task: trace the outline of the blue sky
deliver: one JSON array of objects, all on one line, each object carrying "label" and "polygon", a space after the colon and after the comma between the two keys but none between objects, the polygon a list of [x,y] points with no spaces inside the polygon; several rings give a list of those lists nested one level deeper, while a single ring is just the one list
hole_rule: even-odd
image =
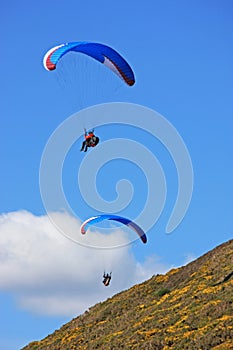
[{"label": "blue sky", "polygon": [[[233,6],[231,1],[198,1],[167,0],[138,2],[120,0],[116,3],[85,1],[69,1],[61,3],[53,1],[48,2],[12,1],[4,2],[1,6],[1,32],[2,52],[0,69],[1,77],[1,142],[0,261],[0,305],[1,313],[0,348],[7,350],[19,349],[31,341],[41,339],[92,305],[157,273],[163,273],[175,266],[181,266],[232,237],[233,186],[232,181],[233,166],[232,162],[233,72],[232,20]],[[142,105],[159,113],[174,127],[182,138],[191,157],[194,175],[194,185],[191,203],[181,224],[169,235],[164,232],[175,203],[178,189],[177,170],[170,154],[161,142],[144,130],[120,124],[97,126],[96,130],[101,140],[99,151],[111,140],[120,138],[135,141],[145,146],[157,158],[166,177],[167,191],[165,206],[156,224],[147,232],[149,244],[143,245],[138,241],[123,248],[104,251],[82,247],[60,234],[49,220],[40,194],[39,175],[41,157],[46,144],[54,131],[59,129],[64,121],[84,108],[107,102],[121,102]],[[136,84],[129,88],[116,76],[98,63],[82,57],[69,59],[55,72],[47,72],[42,65],[43,57],[47,50],[58,44],[73,41],[90,41],[103,43],[116,49],[130,64],[135,72]],[[104,164],[96,179],[96,186],[101,196],[107,201],[116,200],[116,184],[121,178],[130,181],[134,190],[132,202],[118,213],[134,219],[142,210],[147,197],[147,181],[151,174],[146,174],[133,163],[126,160],[118,159]],[[62,178],[65,195],[75,213],[82,221],[97,212],[83,200],[77,181],[78,171],[83,161],[92,155],[98,160],[100,152],[94,149],[86,155],[79,152],[81,136],[70,148],[64,163]],[[119,241],[125,243],[125,232],[118,227],[107,236],[101,228],[90,240],[109,240],[111,245],[117,235]],[[108,289],[101,286],[102,268],[114,270],[112,284]],[[63,214],[58,218],[63,225],[75,231],[81,222]],[[93,117],[86,117],[80,114],[80,127],[92,127]],[[119,151],[123,151],[123,143],[119,146]]]}]

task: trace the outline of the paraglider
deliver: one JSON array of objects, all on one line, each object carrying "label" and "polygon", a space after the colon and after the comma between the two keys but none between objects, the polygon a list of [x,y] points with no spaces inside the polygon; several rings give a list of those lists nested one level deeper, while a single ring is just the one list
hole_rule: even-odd
[{"label": "paraglider", "polygon": [[134,85],[135,81],[134,74],[131,67],[123,57],[116,51],[112,48],[108,46],[102,44],[89,42],[71,42],[69,43],[65,43],[54,47],[47,52],[44,57],[43,62],[45,69],[51,71],[56,69],[57,64],[62,57],[68,53],[71,52],[83,53],[95,59],[110,69],[115,73],[122,79],[130,86]]},{"label": "paraglider", "polygon": [[[63,43],[52,48],[44,55],[43,62],[44,68],[49,71],[56,70],[58,64],[62,58],[62,57],[71,52],[88,56],[103,64],[120,78],[129,86],[133,86],[135,83],[134,73],[128,62],[116,51],[111,47],[99,43],[85,42],[77,42]],[[88,219],[82,224],[80,229],[82,234],[85,234],[89,226],[105,220],[110,220],[115,221],[127,226],[137,233],[143,243],[147,243],[147,238],[145,233],[135,222],[123,217],[115,215],[106,215],[95,216]],[[99,137],[94,134],[94,129],[87,132],[84,128],[84,140],[82,143],[80,151],[86,152],[89,147],[95,147],[99,142]],[[108,273],[104,273],[102,282],[105,286],[109,286],[112,276],[111,277],[112,272]],[[92,86],[89,81],[87,86]],[[79,84],[82,88],[84,85]],[[73,78],[73,71],[72,76]]]},{"label": "paraglider", "polygon": [[86,152],[89,147],[95,147],[99,142],[99,137],[98,137],[94,134],[94,130],[90,130],[88,133],[84,128],[84,134],[85,140],[83,141],[82,146],[80,150]]},{"label": "paraglider", "polygon": [[134,222],[126,218],[120,216],[114,215],[110,215],[104,214],[106,215],[101,215],[92,217],[88,219],[82,224],[80,229],[82,234],[85,234],[89,226],[90,226],[103,221],[106,220],[111,220],[119,222],[129,227],[137,233],[143,243],[146,243],[147,241],[147,237],[144,231]]},{"label": "paraglider", "polygon": [[111,273],[112,273],[111,271],[109,275],[108,272],[106,275],[104,271],[103,278],[103,283],[105,286],[109,286],[111,279]]}]

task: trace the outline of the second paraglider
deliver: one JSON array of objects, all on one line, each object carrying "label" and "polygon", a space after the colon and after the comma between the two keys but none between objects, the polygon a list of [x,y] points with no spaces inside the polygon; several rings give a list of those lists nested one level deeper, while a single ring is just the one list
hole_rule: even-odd
[{"label": "second paraglider", "polygon": [[111,215],[105,214],[106,215],[101,215],[92,217],[88,219],[82,224],[80,229],[82,234],[85,234],[89,226],[90,226],[103,221],[106,220],[111,220],[119,222],[129,227],[137,233],[143,243],[146,243],[147,241],[147,237],[144,231],[134,222],[126,218],[119,216],[115,215]]}]

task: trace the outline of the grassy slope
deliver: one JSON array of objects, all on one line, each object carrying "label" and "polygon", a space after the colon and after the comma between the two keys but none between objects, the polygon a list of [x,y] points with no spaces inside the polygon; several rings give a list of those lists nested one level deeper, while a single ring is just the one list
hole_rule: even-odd
[{"label": "grassy slope", "polygon": [[30,343],[24,350],[38,349],[42,350],[69,349],[144,349],[183,350],[187,349],[194,350],[206,350],[210,349],[219,350],[233,349],[233,306],[232,302],[233,288],[233,240],[218,247],[186,266],[172,270],[165,275],[154,276],[149,280],[96,305],[82,315],[74,319],[41,341]]}]

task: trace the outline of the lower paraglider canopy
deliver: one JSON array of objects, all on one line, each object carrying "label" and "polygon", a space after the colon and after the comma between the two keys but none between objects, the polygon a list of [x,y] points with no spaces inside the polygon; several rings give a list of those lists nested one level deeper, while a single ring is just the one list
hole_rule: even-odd
[{"label": "lower paraglider canopy", "polygon": [[82,234],[85,234],[89,226],[93,225],[97,223],[101,222],[105,220],[111,220],[119,222],[129,227],[137,233],[143,243],[145,243],[147,242],[147,238],[145,232],[134,222],[126,218],[119,216],[115,215],[111,215],[105,214],[106,215],[101,215],[92,217],[88,219],[82,224],[80,229]]}]

